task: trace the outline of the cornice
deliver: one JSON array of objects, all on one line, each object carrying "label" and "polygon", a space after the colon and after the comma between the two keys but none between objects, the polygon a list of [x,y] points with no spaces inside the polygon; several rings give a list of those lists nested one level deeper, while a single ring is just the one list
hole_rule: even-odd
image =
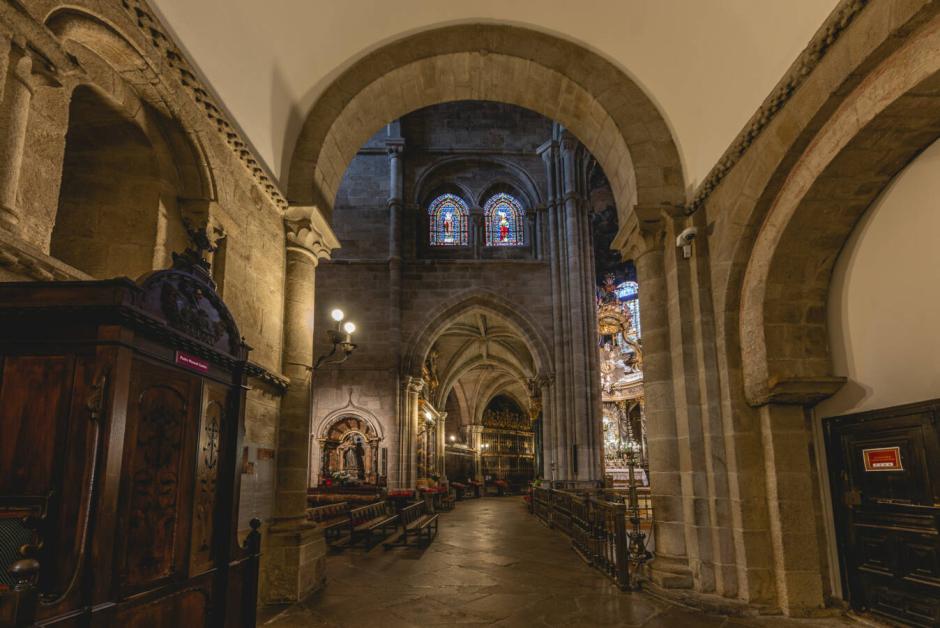
[{"label": "cornice", "polygon": [[47,281],[82,280],[91,280],[91,276],[60,261],[44,253],[40,249],[21,239],[0,229],[0,268],[6,269],[11,272],[35,279]]},{"label": "cornice", "polygon": [[249,361],[246,366],[246,374],[250,377],[257,379],[275,388],[279,393],[283,394],[289,386],[290,380],[284,376],[269,370],[254,362]]},{"label": "cornice", "polygon": [[211,91],[201,80],[194,69],[158,19],[145,0],[122,0],[121,4],[143,34],[170,67],[178,73],[177,78],[184,89],[205,114],[211,126],[215,128],[221,138],[243,165],[259,187],[274,205],[282,209],[287,209],[288,203],[285,197],[264,168],[261,161],[254,153],[253,149],[243,138],[237,128],[228,118],[224,110],[211,95]]},{"label": "cornice", "polygon": [[868,0],[842,0],[814,36],[808,45],[758,109],[696,190],[695,195],[686,208],[687,214],[691,214],[701,208],[713,192],[741,159],[759,136],[820,63],[826,54],[864,7],[868,4]]}]

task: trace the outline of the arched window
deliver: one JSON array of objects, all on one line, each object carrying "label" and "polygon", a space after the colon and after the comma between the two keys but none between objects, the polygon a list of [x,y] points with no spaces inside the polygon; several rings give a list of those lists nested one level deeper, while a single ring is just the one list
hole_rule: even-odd
[{"label": "arched window", "polygon": [[428,210],[429,218],[429,242],[431,246],[466,246],[468,242],[468,208],[465,202],[455,195],[447,193],[437,197],[431,203]]},{"label": "arched window", "polygon": [[509,194],[499,193],[489,199],[484,206],[485,234],[485,242],[487,246],[524,246],[524,238],[523,225],[525,212],[518,200]]},{"label": "arched window", "polygon": [[638,283],[634,281],[624,281],[617,286],[616,293],[618,300],[626,305],[632,317],[632,326],[637,338],[641,336],[641,328],[638,293]]}]

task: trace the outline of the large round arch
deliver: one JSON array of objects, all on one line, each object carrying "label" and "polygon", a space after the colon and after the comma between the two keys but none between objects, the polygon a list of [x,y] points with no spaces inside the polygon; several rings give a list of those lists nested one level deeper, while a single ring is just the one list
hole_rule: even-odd
[{"label": "large round arch", "polygon": [[317,204],[330,215],[341,179],[355,153],[380,125],[426,106],[460,100],[498,101],[527,108],[565,125],[583,142],[608,174],[622,219],[637,205],[640,212],[648,210],[657,218],[661,208],[681,206],[685,200],[685,185],[679,153],[668,124],[647,93],[618,67],[591,50],[559,37],[518,26],[474,23],[435,28],[393,41],[355,61],[326,88],[306,115],[289,164],[287,186],[290,203],[300,205]]},{"label": "large round arch", "polygon": [[746,398],[754,406],[774,398],[787,401],[790,396],[804,397],[809,386],[818,396],[834,392],[841,380],[833,378],[826,321],[828,291],[835,261],[861,216],[889,183],[909,162],[940,136],[940,35],[940,17],[881,63],[844,100],[795,163],[783,184],[777,189],[755,243],[744,276],[740,310],[741,352]]}]

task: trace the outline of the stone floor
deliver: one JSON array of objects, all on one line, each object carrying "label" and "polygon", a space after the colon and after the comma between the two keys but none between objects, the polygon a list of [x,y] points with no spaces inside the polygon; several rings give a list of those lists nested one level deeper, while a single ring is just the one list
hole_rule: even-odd
[{"label": "stone floor", "polygon": [[849,619],[801,621],[778,618],[725,618],[673,605],[644,593],[624,593],[579,558],[562,534],[546,528],[528,514],[520,497],[460,501],[453,512],[441,514],[439,535],[428,549],[383,549],[380,544],[369,553],[359,549],[329,556],[327,570],[328,587],[300,604],[264,614],[258,624],[273,628],[312,626],[367,626],[376,628],[459,625],[488,626],[572,626],[715,627],[766,626],[774,628],[808,628],[853,625]]}]

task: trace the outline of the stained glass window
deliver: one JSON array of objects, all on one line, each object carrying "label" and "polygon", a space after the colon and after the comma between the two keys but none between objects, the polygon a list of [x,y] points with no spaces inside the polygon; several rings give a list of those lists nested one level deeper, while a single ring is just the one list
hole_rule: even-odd
[{"label": "stained glass window", "polygon": [[489,199],[484,206],[485,234],[485,242],[487,246],[524,246],[524,236],[523,225],[525,213],[519,201],[509,194],[499,193]]},{"label": "stained glass window", "polygon": [[429,242],[431,246],[466,246],[468,242],[468,208],[465,202],[455,195],[447,193],[435,198],[431,203],[428,210],[429,218]]},{"label": "stained glass window", "polygon": [[616,292],[618,300],[626,305],[632,317],[632,324],[638,338],[641,334],[641,329],[639,305],[638,292],[638,283],[634,281],[624,281],[617,286]]}]

